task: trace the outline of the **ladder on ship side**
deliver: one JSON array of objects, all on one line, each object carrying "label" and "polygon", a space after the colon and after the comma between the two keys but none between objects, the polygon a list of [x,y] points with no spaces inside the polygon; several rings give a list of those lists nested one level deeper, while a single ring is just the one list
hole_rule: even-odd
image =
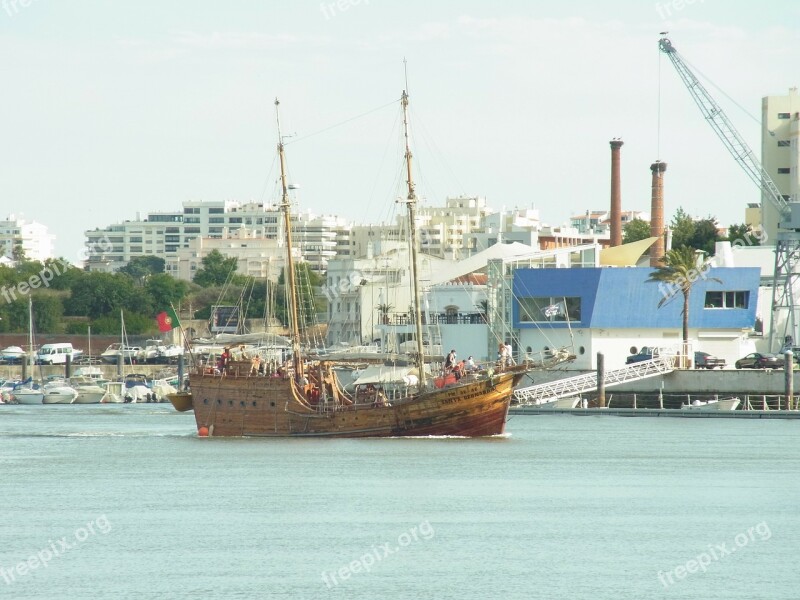
[{"label": "ladder on ship side", "polygon": [[[597,373],[592,373],[585,374],[518,389],[513,393],[520,405],[536,405],[566,397],[574,396],[597,390]],[[605,387],[609,387],[669,373],[675,369],[676,356],[661,356],[652,360],[644,361],[616,369],[606,371],[604,378]]]}]

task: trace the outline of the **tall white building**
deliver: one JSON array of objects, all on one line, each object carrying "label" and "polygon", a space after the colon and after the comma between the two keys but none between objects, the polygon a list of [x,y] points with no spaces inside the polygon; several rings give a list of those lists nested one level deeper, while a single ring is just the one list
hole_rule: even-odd
[{"label": "tall white building", "polygon": [[[797,88],[791,88],[786,96],[767,96],[762,99],[762,164],[786,199],[792,201],[800,201],[800,115],[800,95]],[[765,203],[762,207],[762,226],[772,244],[776,238],[778,219],[778,210],[770,203]]]},{"label": "tall white building", "polygon": [[42,262],[55,257],[53,248],[55,236],[48,233],[47,226],[34,222],[28,222],[12,214],[5,220],[0,220],[0,247],[4,256],[8,258],[13,258],[15,246],[21,247],[27,259]]}]

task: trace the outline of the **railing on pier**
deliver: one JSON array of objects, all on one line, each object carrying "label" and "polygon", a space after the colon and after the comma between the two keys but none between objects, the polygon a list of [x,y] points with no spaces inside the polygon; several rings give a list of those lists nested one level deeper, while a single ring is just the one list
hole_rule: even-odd
[{"label": "railing on pier", "polygon": [[[566,397],[573,396],[597,390],[597,373],[592,373],[585,374],[519,389],[514,392],[514,396],[521,405],[535,405]],[[665,374],[675,370],[675,356],[661,356],[652,360],[639,362],[622,368],[606,371],[604,378],[605,388],[620,384]]]}]

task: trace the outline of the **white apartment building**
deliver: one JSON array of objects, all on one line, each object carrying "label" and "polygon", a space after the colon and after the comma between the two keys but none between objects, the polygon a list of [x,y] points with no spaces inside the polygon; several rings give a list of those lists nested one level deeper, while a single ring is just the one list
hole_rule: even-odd
[{"label": "white apartment building", "polygon": [[[197,254],[199,249],[191,242],[203,238],[201,247],[210,248],[216,244],[210,240],[240,240],[239,230],[244,230],[250,248],[256,248],[256,239],[271,241],[282,247],[284,242],[283,215],[277,206],[254,202],[241,203],[234,201],[185,201],[181,211],[149,213],[143,220],[140,216],[133,220],[86,232],[87,262],[88,269],[112,272],[126,265],[132,258],[151,255],[163,257],[170,265],[172,274],[191,272],[192,254]],[[307,212],[292,215],[292,227],[294,243],[313,270],[324,273],[328,262],[340,249],[349,253],[351,224],[337,217],[317,216]],[[259,250],[267,253],[263,256],[254,256],[254,264],[245,272],[260,271],[272,246],[265,243]],[[223,247],[233,250],[238,242],[232,244],[219,244],[221,253]],[[239,259],[240,251],[231,254]]]},{"label": "white apartment building", "polygon": [[[284,245],[277,240],[258,236],[250,229],[244,227],[232,233],[230,237],[222,238],[198,237],[191,240],[188,248],[181,248],[173,255],[168,255],[166,259],[165,272],[178,279],[192,281],[198,269],[202,269],[202,260],[215,249],[227,258],[237,258],[237,273],[259,279],[267,279],[277,282],[286,262],[286,253]],[[293,253],[297,261],[301,260],[300,251],[297,247]]]},{"label": "white apartment building", "polygon": [[[570,226],[574,228],[581,234],[592,233],[610,235],[610,212],[602,210],[598,211],[591,211],[587,210],[584,215],[577,215],[570,218]],[[621,211],[621,222],[623,227],[632,220],[638,219],[649,222],[650,218],[649,213],[638,211]]]},{"label": "white apartment building", "polygon": [[474,231],[464,235],[463,246],[469,250],[471,254],[476,254],[498,243],[509,243],[516,242],[531,246],[538,246],[538,233],[543,227],[538,209],[515,209],[508,211],[503,210],[499,212],[486,215],[482,220],[480,227]]},{"label": "white apartment building", "polygon": [[5,220],[0,220],[0,249],[2,249],[2,255],[10,259],[14,257],[14,247],[20,246],[24,252],[25,257],[30,260],[43,262],[48,259],[54,258],[54,235],[48,233],[48,227],[39,223],[26,221],[12,214]]},{"label": "white apartment building", "polygon": [[[486,206],[485,198],[460,196],[447,198],[444,207],[428,206],[420,203],[417,208],[417,230],[421,251],[432,256],[459,259],[469,255],[469,249],[464,246],[465,236],[481,228],[483,219],[494,212]],[[381,245],[387,242],[406,241],[408,229],[406,213],[397,215],[395,224],[365,225],[354,226],[351,238],[351,257],[364,258],[370,250],[379,254]]]},{"label": "white apartment building", "polygon": [[[786,200],[800,201],[800,95],[797,88],[791,88],[787,95],[762,97],[762,164]],[[779,217],[777,209],[770,202],[762,207],[762,225],[770,241],[775,241]]]}]

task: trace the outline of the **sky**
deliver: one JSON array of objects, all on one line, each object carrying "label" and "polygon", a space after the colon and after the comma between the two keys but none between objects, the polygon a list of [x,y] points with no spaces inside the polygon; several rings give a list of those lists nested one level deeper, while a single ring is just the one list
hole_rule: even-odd
[{"label": "sky", "polygon": [[560,226],[572,215],[609,207],[610,161],[609,139],[622,137],[622,209],[649,211],[651,162],[666,160],[665,207],[668,220],[679,206],[697,217],[715,216],[721,225],[743,222],[746,204],[759,201],[759,194],[704,121],[668,59],[657,51],[662,30],[686,60],[708,79],[704,81],[746,140],[760,154],[762,96],[783,94],[800,83],[800,5],[792,0],[765,3],[700,0],[598,2],[363,0],[277,2],[273,0],[190,1],[0,0],[0,219],[10,215],[45,224],[56,237],[56,254],[75,263],[84,242],[84,232],[157,211],[175,211],[187,200],[276,201],[277,195],[275,100],[278,96],[291,181],[298,186],[297,209],[342,216],[363,224],[392,219],[403,180],[399,97],[408,82],[416,187],[424,205],[443,205],[446,196],[482,195],[493,208],[538,207],[544,222]]}]

